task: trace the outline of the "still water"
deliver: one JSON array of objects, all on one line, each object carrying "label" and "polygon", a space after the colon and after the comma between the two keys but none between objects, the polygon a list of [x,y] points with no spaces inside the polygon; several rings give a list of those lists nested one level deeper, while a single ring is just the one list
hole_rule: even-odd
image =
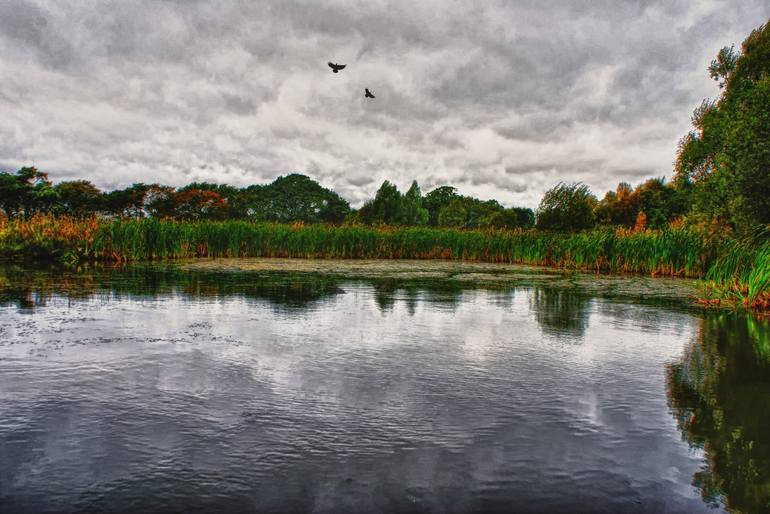
[{"label": "still water", "polygon": [[451,280],[428,273],[421,278],[259,269],[226,270],[165,267],[78,270],[32,270],[7,266],[0,269],[0,512],[695,512],[766,512],[770,510],[770,325],[739,314],[706,312],[693,307],[690,295],[637,294],[650,283],[588,286],[602,278],[570,275],[543,280],[542,271],[518,270],[514,281]]}]

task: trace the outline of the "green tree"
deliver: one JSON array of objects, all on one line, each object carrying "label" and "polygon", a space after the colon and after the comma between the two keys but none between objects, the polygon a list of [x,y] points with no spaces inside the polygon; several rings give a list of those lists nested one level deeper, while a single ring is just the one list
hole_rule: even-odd
[{"label": "green tree", "polygon": [[16,217],[22,209],[22,185],[17,176],[13,174],[5,172],[0,172],[0,207],[6,217],[11,218]]},{"label": "green tree", "polygon": [[662,228],[666,226],[670,220],[683,214],[682,206],[677,204],[678,195],[676,190],[665,183],[664,178],[654,178],[646,181],[636,189],[635,194],[640,212],[644,212],[646,217],[648,227],[653,228]]},{"label": "green tree", "polygon": [[770,23],[766,23],[751,33],[743,43],[739,54],[732,47],[722,49],[709,68],[709,74],[719,83],[722,93],[717,101],[705,101],[695,111],[692,119],[695,130],[686,135],[680,142],[676,164],[676,184],[692,185],[693,209],[696,215],[728,221],[735,226],[745,226],[755,223],[770,223]]},{"label": "green tree", "polygon": [[93,185],[90,181],[83,180],[61,182],[55,185],[54,189],[57,195],[57,202],[53,211],[59,214],[65,214],[80,217],[94,215],[102,209],[103,203],[103,196],[100,190]]},{"label": "green tree", "polygon": [[514,207],[508,209],[496,210],[487,215],[483,221],[483,226],[494,228],[506,228],[510,229],[517,228],[529,228],[533,226],[534,222],[534,215],[532,209]]},{"label": "green tree", "polygon": [[429,216],[428,210],[423,207],[422,202],[422,195],[417,181],[413,181],[411,187],[403,196],[399,222],[404,225],[413,226],[421,226],[427,224]]},{"label": "green tree", "polygon": [[428,211],[429,216],[428,225],[435,226],[439,224],[438,220],[440,211],[458,197],[457,190],[455,187],[449,186],[442,186],[434,189],[425,195],[423,201],[423,205]]},{"label": "green tree", "polygon": [[361,216],[364,222],[370,224],[378,223],[393,224],[397,223],[402,219],[403,205],[403,197],[395,185],[390,182],[385,180],[376,193],[374,199],[365,203],[361,210]]},{"label": "green tree", "polygon": [[57,195],[46,173],[41,172],[34,167],[23,167],[14,174],[0,173],[0,206],[7,217],[14,217],[20,215],[28,217],[36,213],[49,211],[57,200]]},{"label": "green tree", "polygon": [[461,198],[454,198],[447,206],[443,207],[439,213],[438,220],[438,225],[442,227],[462,228],[466,227],[466,222],[468,213]]},{"label": "green tree", "polygon": [[541,229],[569,231],[588,229],[594,226],[595,220],[593,211],[598,202],[586,184],[579,183],[567,184],[561,183],[546,192],[537,210],[537,227]]},{"label": "green tree", "polygon": [[103,207],[106,213],[118,217],[132,217],[137,218],[145,216],[145,210],[146,197],[153,186],[141,183],[136,183],[124,189],[118,189],[105,193],[103,199]]},{"label": "green tree", "polygon": [[309,223],[325,222],[330,223],[341,223],[350,211],[349,204],[336,193],[323,187],[315,181],[304,175],[298,174],[278,177],[274,182],[266,186],[246,189],[243,206],[252,218],[263,220],[283,222],[294,222],[299,221]]}]

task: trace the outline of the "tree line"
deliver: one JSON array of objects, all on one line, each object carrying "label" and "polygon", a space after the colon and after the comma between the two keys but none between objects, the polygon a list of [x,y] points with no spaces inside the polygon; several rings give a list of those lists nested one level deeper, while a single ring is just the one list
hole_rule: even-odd
[{"label": "tree line", "polygon": [[289,223],[360,223],[370,225],[427,226],[475,229],[482,228],[538,228],[569,231],[590,228],[597,224],[636,226],[643,219],[646,226],[660,227],[685,213],[689,204],[681,189],[660,179],[650,179],[634,189],[624,182],[598,202],[584,184],[559,184],[544,195],[536,214],[532,209],[519,207],[506,208],[496,200],[484,200],[460,194],[454,186],[440,186],[424,194],[415,180],[404,194],[392,183],[386,180],[373,197],[356,210],[338,194],[304,175],[294,174],[279,177],[271,183],[240,188],[224,184],[196,182],[178,188],[157,184],[136,183],[126,188],[103,192],[88,180],[63,181],[53,185],[47,174],[32,167],[24,167],[14,173],[0,172],[0,209],[7,218],[29,217],[39,213],[85,217],[93,215],[118,218],[169,218],[181,220],[210,220],[243,219]]},{"label": "tree line", "polygon": [[416,180],[405,193],[386,180],[373,197],[357,210],[335,192],[300,174],[283,175],[271,183],[238,188],[229,185],[197,182],[178,188],[157,184],[136,183],[124,189],[101,191],[88,180],[65,181],[54,185],[45,173],[28,166],[13,173],[0,171],[0,210],[7,218],[28,217],[40,212],[75,216],[150,217],[189,220],[244,219],[290,223],[352,223],[463,228],[531,228],[570,231],[588,229],[598,225],[661,228],[677,220],[739,228],[770,223],[770,22],[751,32],[738,52],[732,47],[722,48],[707,70],[722,92],[717,100],[705,100],[692,114],[693,130],[680,140],[671,183],[662,178],[649,179],[634,187],[624,182],[598,200],[584,183],[561,183],[545,193],[536,211],[522,207],[505,208],[501,203],[459,194],[455,186],[441,186],[423,194]]},{"label": "tree line", "polygon": [[449,186],[439,187],[423,195],[416,180],[404,195],[389,181],[384,182],[374,197],[357,210],[335,192],[322,186],[311,178],[297,173],[279,177],[271,183],[240,188],[224,184],[196,182],[178,188],[157,184],[136,183],[126,188],[103,192],[88,180],[63,181],[53,185],[47,174],[32,167],[24,167],[14,173],[0,172],[0,210],[7,218],[30,217],[39,213],[82,217],[95,215],[99,216],[137,218],[147,217],[198,220],[244,219],[289,223],[332,223],[355,222],[373,225],[380,224],[411,226],[441,226],[465,228],[500,227],[531,227],[534,223],[533,210],[524,208],[506,208],[494,200],[485,201],[458,194],[456,188]]}]

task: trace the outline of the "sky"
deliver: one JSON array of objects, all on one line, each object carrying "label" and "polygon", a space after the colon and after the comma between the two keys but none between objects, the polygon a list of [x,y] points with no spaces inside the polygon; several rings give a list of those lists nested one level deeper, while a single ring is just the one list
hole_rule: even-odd
[{"label": "sky", "polygon": [[[690,115],[704,98],[719,96],[717,85],[708,77],[707,66],[722,46],[736,45],[770,17],[768,0],[542,0],[477,2],[472,0],[369,1],[228,0],[0,0],[0,170],[11,171],[34,164],[54,181],[88,179],[106,190],[142,182],[179,186],[196,180],[245,186],[294,172],[307,174],[359,207],[388,178],[404,191],[415,178],[425,192],[437,186],[452,184],[463,194],[496,199],[507,206],[536,207],[544,192],[560,182],[584,181],[600,197],[622,180],[635,185],[650,177],[670,177],[678,140],[690,129]],[[331,74],[327,61],[348,64],[339,74]],[[364,98],[365,86],[377,96],[373,101]]]}]

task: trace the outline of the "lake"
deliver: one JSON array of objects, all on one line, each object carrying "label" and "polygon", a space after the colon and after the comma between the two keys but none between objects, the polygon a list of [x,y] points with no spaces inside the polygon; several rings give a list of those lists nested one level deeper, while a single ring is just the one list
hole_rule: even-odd
[{"label": "lake", "polygon": [[259,260],[255,259],[125,267],[33,268],[11,265],[0,266],[0,512],[535,512],[767,512],[770,507],[770,324],[743,314],[703,310],[695,305],[693,281],[575,274],[528,267],[432,262]]}]

